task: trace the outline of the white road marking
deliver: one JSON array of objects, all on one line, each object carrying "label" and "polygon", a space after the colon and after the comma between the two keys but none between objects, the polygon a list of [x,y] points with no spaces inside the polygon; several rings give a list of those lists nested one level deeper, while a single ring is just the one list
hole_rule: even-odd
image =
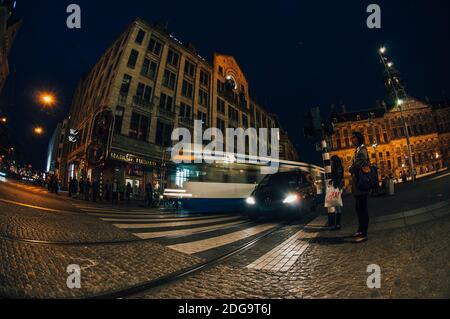
[{"label": "white road marking", "polygon": [[[284,272],[288,271],[296,262],[306,250],[309,247],[311,240],[317,237],[319,233],[310,233],[300,230],[300,231],[270,251],[247,266],[247,268],[252,269],[263,270],[277,272],[279,271]],[[306,226],[312,226],[316,227],[321,224],[323,224],[323,217],[320,216]]]},{"label": "white road marking", "polygon": [[188,229],[168,231],[156,232],[151,232],[135,233],[135,235],[142,239],[150,239],[168,237],[185,236],[217,230],[226,228],[246,223],[246,221],[239,220],[241,221],[237,221],[218,225],[201,227],[200,228]]},{"label": "white road marking", "polygon": [[166,215],[159,215],[162,217],[147,217],[131,219],[127,218],[100,218],[104,221],[111,222],[138,222],[136,223],[143,222],[150,222],[159,221],[163,220],[168,222],[185,221],[203,220],[212,219],[223,217],[227,216],[225,215],[208,216],[200,217],[182,217],[170,218],[166,218],[165,219]]},{"label": "white road marking", "polygon": [[278,224],[262,224],[252,227],[248,228],[232,233],[206,239],[192,242],[179,244],[168,246],[169,248],[188,254],[194,254],[198,253],[230,244],[234,242],[248,238],[266,231],[278,226]]},{"label": "white road marking", "polygon": [[234,220],[242,220],[242,217],[231,216],[233,217],[220,218],[203,220],[187,221],[180,221],[160,223],[146,223],[142,224],[138,223],[132,224],[113,224],[117,227],[123,229],[130,229],[153,228],[175,227],[182,226],[192,226],[205,224],[212,223],[222,222]]}]

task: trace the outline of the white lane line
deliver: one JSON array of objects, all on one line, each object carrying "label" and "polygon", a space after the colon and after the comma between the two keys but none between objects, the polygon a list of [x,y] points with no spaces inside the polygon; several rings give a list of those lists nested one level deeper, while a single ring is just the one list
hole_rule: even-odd
[{"label": "white lane line", "polygon": [[[281,271],[282,272],[288,272],[309,246],[311,241],[311,240],[317,237],[319,233],[309,233],[301,230],[276,247],[247,266],[246,268],[259,270],[263,270],[275,272]],[[306,226],[314,225],[316,228],[319,224],[323,224],[323,217],[319,217]]]},{"label": "white lane line", "polygon": [[237,225],[246,223],[246,221],[239,220],[241,221],[237,221],[218,225],[201,227],[199,228],[179,230],[169,231],[155,232],[133,233],[137,236],[142,239],[150,239],[168,237],[186,236],[196,234],[222,229]]},{"label": "white lane line", "polygon": [[450,176],[450,173],[446,173],[448,174],[440,175],[442,176],[435,177],[429,180],[432,181],[444,178],[448,176]]},{"label": "white lane line", "polygon": [[97,213],[89,213],[89,215],[90,215],[102,218],[110,218],[114,217],[121,218],[121,217],[128,218],[139,218],[146,219],[144,218],[157,219],[163,219],[167,217],[170,218],[174,218],[178,216],[178,215],[173,214],[169,215],[146,215],[126,214],[111,214],[105,213],[107,214]]},{"label": "white lane line", "polygon": [[278,226],[278,224],[264,224],[244,229],[233,233],[220,236],[192,242],[173,245],[168,247],[175,250],[188,254],[194,254],[220,247],[251,237]]},{"label": "white lane line", "polygon": [[[203,220],[219,218],[223,217],[227,217],[227,215],[206,216],[204,217],[182,217],[170,218],[166,218],[165,219],[166,215],[159,215],[162,217],[147,217],[131,219],[127,218],[100,218],[104,221],[111,222],[149,222],[163,221],[167,222],[186,221]],[[236,216],[234,217],[238,217],[240,216]]]},{"label": "white lane line", "polygon": [[178,221],[174,222],[156,223],[146,223],[140,224],[142,223],[128,224],[113,224],[117,227],[123,229],[130,229],[153,228],[175,227],[182,226],[192,226],[205,224],[212,223],[222,222],[236,220],[242,220],[242,217],[228,217],[224,218],[220,218],[196,221]]}]

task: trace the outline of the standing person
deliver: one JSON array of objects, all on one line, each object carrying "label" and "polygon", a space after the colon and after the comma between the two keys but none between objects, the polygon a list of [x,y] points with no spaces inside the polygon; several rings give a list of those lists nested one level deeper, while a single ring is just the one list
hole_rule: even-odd
[{"label": "standing person", "polygon": [[118,184],[117,180],[114,180],[112,186],[112,204],[117,203],[118,201],[118,195],[119,197],[118,193],[119,189],[118,191]]},{"label": "standing person", "polygon": [[355,156],[352,166],[350,168],[350,172],[352,176],[352,190],[356,203],[356,209],[359,227],[357,232],[354,236],[356,243],[366,242],[368,239],[369,215],[368,210],[368,191],[359,189],[358,184],[360,173],[362,168],[370,164],[367,148],[364,143],[364,136],[359,132],[354,132],[352,135],[352,143],[356,149]]},{"label": "standing person", "polygon": [[85,200],[88,201],[89,201],[90,197],[90,195],[91,183],[89,179],[87,179],[85,186]]},{"label": "standing person", "polygon": [[97,181],[98,180],[94,180],[92,184],[92,199],[94,203],[95,201],[96,203],[97,199],[99,192],[99,185]]},{"label": "standing person", "polygon": [[53,179],[54,187],[54,192],[57,196],[58,195],[59,189],[59,180],[57,175],[54,175],[54,181]]},{"label": "standing person", "polygon": [[70,199],[71,198],[73,193],[73,186],[74,188],[73,178],[71,178],[69,182],[69,191],[68,195]]},{"label": "standing person", "polygon": [[132,192],[132,188],[131,183],[127,183],[126,190],[126,201],[129,205],[130,201]]},{"label": "standing person", "polygon": [[85,188],[85,182],[82,176],[79,182],[79,194],[78,199],[82,199],[82,196],[84,196]]},{"label": "standing person", "polygon": [[402,180],[403,184],[406,184],[407,182],[407,176],[406,172],[403,172],[402,175]]},{"label": "standing person", "polygon": [[110,183],[109,180],[106,180],[106,182],[104,186],[104,190],[106,198],[106,201],[110,201],[111,199],[111,188],[112,188]]},{"label": "standing person", "polygon": [[76,198],[78,191],[78,182],[76,178],[74,176],[73,181],[73,196],[75,196]]},{"label": "standing person", "polygon": [[[344,188],[344,169],[341,158],[335,155],[331,159],[331,165],[332,169],[331,176],[331,181],[330,183],[334,186],[333,187],[338,189],[342,192]],[[341,223],[342,212],[342,208],[341,206],[337,206],[336,208],[335,206],[336,214],[336,223],[335,228],[336,230],[340,230],[342,228]]]},{"label": "standing person", "polygon": [[150,181],[146,184],[145,189],[145,190],[147,205],[149,207],[151,207],[153,202],[153,187],[151,181]]}]

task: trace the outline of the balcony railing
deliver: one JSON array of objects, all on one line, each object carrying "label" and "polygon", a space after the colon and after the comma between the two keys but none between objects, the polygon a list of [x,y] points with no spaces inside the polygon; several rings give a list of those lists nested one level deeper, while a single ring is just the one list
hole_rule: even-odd
[{"label": "balcony railing", "polygon": [[150,101],[146,100],[139,96],[134,96],[133,99],[133,105],[136,106],[143,108],[150,109],[151,111],[152,107],[152,103]]}]

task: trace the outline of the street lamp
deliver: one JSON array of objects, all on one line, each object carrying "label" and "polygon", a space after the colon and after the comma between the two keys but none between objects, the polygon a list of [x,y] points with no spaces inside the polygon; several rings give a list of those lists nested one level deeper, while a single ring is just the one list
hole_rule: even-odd
[{"label": "street lamp", "polygon": [[35,127],[34,129],[34,133],[39,136],[43,134],[44,132],[43,128],[41,127]]},{"label": "street lamp", "polygon": [[399,93],[399,88],[395,84],[395,80],[399,84],[398,78],[394,77],[392,73],[393,62],[388,62],[384,55],[387,50],[384,46],[379,49],[379,54],[382,64],[383,64],[389,79],[391,81],[393,90],[395,94],[396,102],[399,109],[402,121],[404,127],[406,140],[407,142],[409,158],[410,173],[412,177],[412,181],[415,182],[414,165],[412,154],[412,149],[411,145],[409,132],[407,123],[403,113],[403,109],[404,101],[402,97],[406,97],[406,93],[400,86],[400,91],[404,92],[401,96]]},{"label": "street lamp", "polygon": [[49,92],[40,92],[38,95],[38,99],[40,104],[44,106],[51,107],[55,105],[56,101],[56,97],[53,93]]},{"label": "street lamp", "polygon": [[7,118],[6,117],[2,117],[1,119],[0,117],[0,123],[6,124],[7,122]]}]

